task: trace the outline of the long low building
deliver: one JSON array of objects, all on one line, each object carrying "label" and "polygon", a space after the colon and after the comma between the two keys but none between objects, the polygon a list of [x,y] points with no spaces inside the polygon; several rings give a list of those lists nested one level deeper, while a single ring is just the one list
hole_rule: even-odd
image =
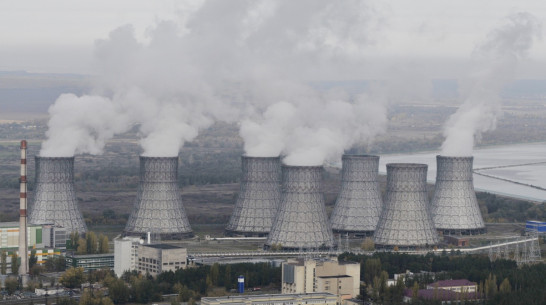
[{"label": "long low building", "polygon": [[206,297],[201,299],[201,305],[221,305],[225,304],[242,305],[282,305],[286,304],[295,305],[316,304],[335,305],[337,304],[337,296],[330,293],[306,293],[302,294],[275,294],[253,295],[243,295],[220,297]]}]

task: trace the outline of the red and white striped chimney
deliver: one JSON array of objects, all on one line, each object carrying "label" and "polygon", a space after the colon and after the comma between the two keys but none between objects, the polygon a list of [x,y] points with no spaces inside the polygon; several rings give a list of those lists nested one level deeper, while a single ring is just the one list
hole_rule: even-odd
[{"label": "red and white striped chimney", "polygon": [[19,238],[19,254],[21,261],[18,274],[22,277],[23,281],[23,286],[25,286],[26,282],[25,280],[29,272],[28,263],[28,257],[27,222],[27,175],[26,158],[27,142],[22,139],[20,148],[21,150],[21,161],[20,184],[20,215]]}]

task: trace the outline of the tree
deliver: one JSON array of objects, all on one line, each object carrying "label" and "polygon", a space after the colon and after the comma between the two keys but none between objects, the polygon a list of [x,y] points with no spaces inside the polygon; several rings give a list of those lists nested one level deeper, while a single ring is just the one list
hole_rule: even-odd
[{"label": "tree", "polygon": [[113,279],[109,284],[108,286],[109,296],[114,303],[117,304],[123,304],[128,302],[129,300],[129,293],[130,293],[129,289],[123,280],[119,279]]},{"label": "tree", "polygon": [[67,288],[75,288],[80,286],[83,281],[84,273],[84,269],[80,267],[76,268],[71,268],[67,270],[63,273],[59,279],[60,283]]},{"label": "tree", "polygon": [[99,237],[99,253],[109,253],[109,241],[107,236],[102,234],[100,234]]},{"label": "tree", "polygon": [[29,270],[30,275],[35,276],[37,276],[44,272],[44,267],[39,265],[35,264]]},{"label": "tree", "polygon": [[492,298],[497,292],[496,275],[489,274],[489,275],[485,282],[485,288],[484,286],[486,298]]},{"label": "tree", "polygon": [[224,279],[224,285],[227,291],[229,291],[232,287],[232,278],[231,265],[227,264],[225,268]]},{"label": "tree", "polygon": [[374,283],[372,282],[375,277],[379,277],[381,273],[381,262],[379,258],[375,259],[367,259],[364,265],[364,272],[365,280],[368,285]]},{"label": "tree", "polygon": [[114,304],[110,298],[103,295],[102,291],[97,291],[85,290],[80,299],[79,305],[112,305]]},{"label": "tree", "polygon": [[62,297],[58,299],[57,305],[78,305],[78,304],[75,299],[74,299],[67,297]]},{"label": "tree", "polygon": [[211,267],[210,270],[209,275],[210,273],[210,278],[212,286],[216,286],[218,285],[219,273],[219,267],[218,263],[214,263]]},{"label": "tree", "polygon": [[79,238],[79,240],[77,248],[77,254],[83,255],[81,254],[87,254],[88,252],[86,239],[82,238]]},{"label": "tree", "polygon": [[17,279],[12,277],[5,279],[5,287],[8,293],[11,295],[18,289],[19,283]]},{"label": "tree", "polygon": [[7,274],[7,255],[6,251],[2,251],[1,256],[1,264],[0,268],[1,270],[1,274],[3,275]]},{"label": "tree", "polygon": [[87,253],[90,254],[94,254],[98,253],[97,249],[98,243],[98,239],[95,233],[91,231],[90,231],[86,233],[86,237]]},{"label": "tree", "polygon": [[76,250],[77,250],[79,243],[80,237],[78,232],[77,230],[70,233],[70,245],[71,249]]},{"label": "tree", "polygon": [[509,278],[505,278],[502,282],[499,287],[499,292],[503,294],[509,294],[511,291],[511,285],[508,279]]},{"label": "tree", "polygon": [[419,285],[417,281],[415,281],[412,288],[412,303],[415,303],[417,300],[418,299]]},{"label": "tree", "polygon": [[36,266],[37,261],[36,252],[35,250],[32,250],[30,256],[28,263],[29,265],[29,269],[31,269],[35,264]]},{"label": "tree", "polygon": [[365,251],[371,251],[375,250],[375,245],[373,241],[370,237],[366,237],[361,245],[361,249]]},{"label": "tree", "polygon": [[20,262],[18,258],[18,255],[14,252],[11,256],[11,266],[12,274],[18,274],[19,269],[20,265]]}]

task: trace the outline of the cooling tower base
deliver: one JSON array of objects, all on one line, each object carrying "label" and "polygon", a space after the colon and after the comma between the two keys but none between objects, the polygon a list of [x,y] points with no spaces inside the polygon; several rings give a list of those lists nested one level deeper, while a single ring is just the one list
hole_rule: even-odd
[{"label": "cooling tower base", "polygon": [[487,233],[487,229],[485,228],[471,229],[447,229],[437,228],[437,230],[440,234],[445,235],[479,235]]},{"label": "cooling tower base", "polygon": [[338,230],[333,230],[333,232],[336,238],[339,238],[340,235],[342,239],[343,238],[347,236],[351,238],[359,238],[372,237],[374,233],[374,231],[356,231]]},{"label": "cooling tower base", "polygon": [[225,230],[224,235],[227,237],[267,237],[269,233],[270,232],[243,232],[239,231]]},{"label": "cooling tower base", "polygon": [[[193,232],[189,232],[185,233],[160,233],[159,235],[162,241],[165,240],[177,240],[188,239],[194,237],[194,236]],[[147,234],[146,232],[127,232],[127,231],[123,233],[123,237],[128,236],[140,237],[146,240]]]},{"label": "cooling tower base", "polygon": [[415,245],[387,245],[375,244],[375,250],[386,251],[412,251],[429,250],[433,250],[435,246],[436,245],[427,245],[429,244],[413,246]]},{"label": "cooling tower base", "polygon": [[326,251],[337,250],[338,248],[336,244],[332,247],[323,246],[316,248],[306,248],[282,247],[282,245],[278,246],[272,245],[274,246],[270,246],[266,244],[264,244],[263,249],[266,251],[276,251],[297,252],[301,252]]}]

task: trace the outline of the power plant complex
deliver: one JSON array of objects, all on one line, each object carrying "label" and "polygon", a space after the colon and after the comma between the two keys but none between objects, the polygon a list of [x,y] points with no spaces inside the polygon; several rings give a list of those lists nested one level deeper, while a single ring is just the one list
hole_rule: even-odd
[{"label": "power plant complex", "polygon": [[[254,157],[243,155],[240,189],[231,217],[225,229],[227,236],[264,237],[266,249],[282,249],[307,250],[332,249],[337,247],[334,235],[357,237],[372,236],[377,247],[389,249],[398,248],[409,249],[430,247],[439,244],[439,233],[446,235],[464,235],[485,233],[485,227],[475,195],[472,176],[472,157],[453,157],[437,156],[438,168],[434,196],[429,205],[426,178],[428,165],[407,163],[387,164],[387,176],[386,191],[382,200],[378,177],[379,157],[367,155],[346,155],[342,156],[341,187],[330,220],[327,215],[323,190],[323,166],[295,166],[281,165],[281,157]],[[123,234],[129,236],[159,235],[164,239],[183,239],[194,235],[184,208],[178,183],[178,157],[156,157],[140,156],[140,180],[134,205]],[[86,227],[74,195],[74,157],[42,157],[36,156],[36,190],[29,220],[33,224],[52,224],[65,228],[67,232],[86,233]],[[21,226],[26,225],[26,141],[21,143]]]}]

